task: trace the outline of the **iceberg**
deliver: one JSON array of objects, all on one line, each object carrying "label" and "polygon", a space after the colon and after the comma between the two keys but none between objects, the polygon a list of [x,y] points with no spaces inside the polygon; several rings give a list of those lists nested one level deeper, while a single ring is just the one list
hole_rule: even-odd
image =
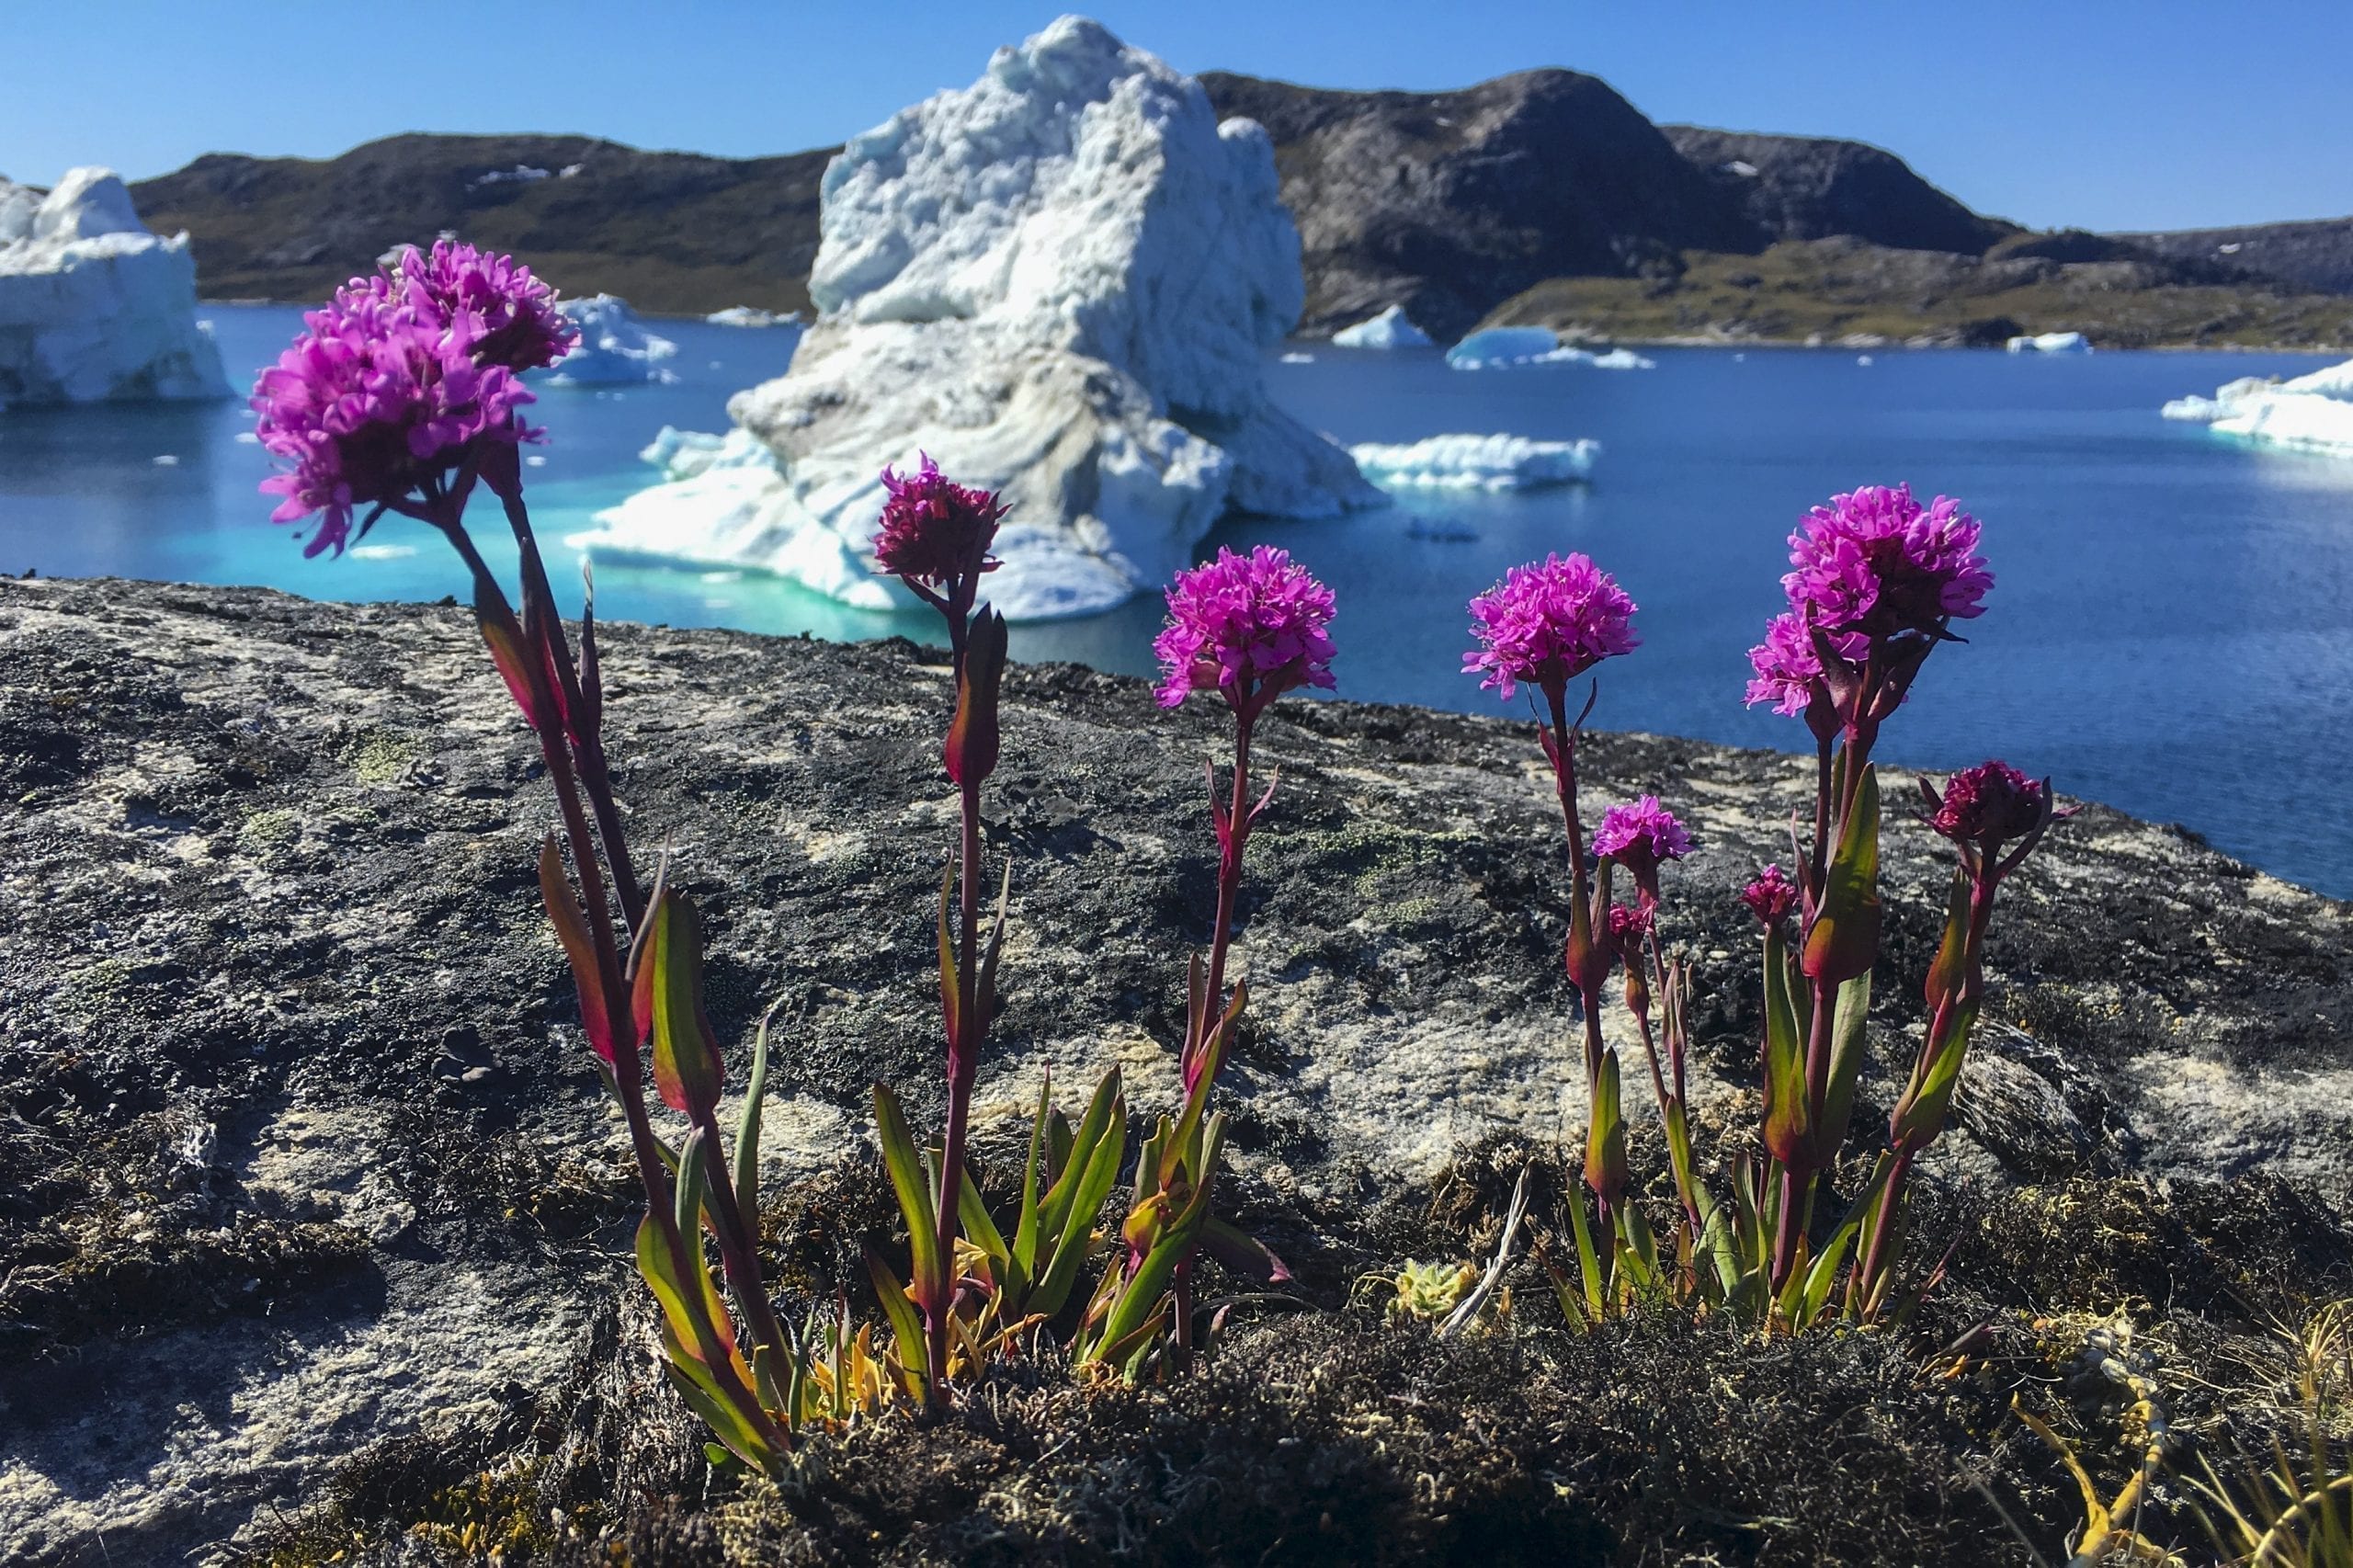
[{"label": "iceberg", "polygon": [[2353,457],[2353,359],[2283,381],[2259,377],[2240,378],[2219,388],[2212,398],[2191,396],[2168,402],[2160,412],[2168,419],[2205,423],[2220,433],[2271,444]]},{"label": "iceberg", "polygon": [[1406,317],[1402,306],[1392,304],[1373,317],[1335,333],[1331,340],[1336,346],[1360,349],[1391,350],[1434,347],[1432,340]]},{"label": "iceberg", "polygon": [[223,398],[231,395],[218,348],[208,329],[195,319],[196,277],[186,234],[159,238],[141,224],[124,185],[109,169],[85,167],[72,170],[45,196],[0,177],[0,403]]},{"label": "iceberg", "polygon": [[560,309],[580,328],[580,341],[548,378],[551,384],[605,386],[675,381],[675,375],[658,363],[676,355],[676,344],[647,331],[624,300],[608,293],[559,301]]},{"label": "iceberg", "polygon": [[756,307],[738,305],[711,312],[704,318],[708,324],[745,328],[801,327],[805,324],[799,312],[775,312]]},{"label": "iceberg", "polygon": [[1589,478],[1600,444],[1589,438],[1568,441],[1538,440],[1510,435],[1445,434],[1405,444],[1361,444],[1350,449],[1359,470],[1382,488],[1506,491],[1575,482]]},{"label": "iceberg", "polygon": [[1597,352],[1561,344],[1556,334],[1544,327],[1511,326],[1485,329],[1470,335],[1447,352],[1447,362],[1453,369],[1469,370],[1574,364],[1606,369],[1647,369],[1655,368],[1655,361],[1624,348]]},{"label": "iceberg", "polygon": [[926,453],[959,482],[996,489],[1011,506],[986,588],[995,606],[1017,620],[1096,613],[1165,580],[1226,511],[1323,518],[1382,501],[1344,450],[1270,404],[1261,357],[1295,325],[1305,300],[1298,231],[1280,200],[1269,137],[1251,120],[1219,122],[1200,85],[1083,17],[1063,17],[1017,47],[1000,49],[973,85],[937,95],[848,142],[821,182],[821,242],[810,286],[818,311],[787,374],[733,398],[730,418],[775,453],[773,469],[722,468],[656,486],[604,513],[578,541],[590,551],[773,571],[856,606],[911,603],[897,584],[875,576],[869,556],[886,464],[909,469]]},{"label": "iceberg", "polygon": [[2090,353],[2093,347],[2082,332],[2065,331],[2008,337],[2006,344],[2006,351],[2013,354],[2029,353],[2054,354],[2059,353]]}]

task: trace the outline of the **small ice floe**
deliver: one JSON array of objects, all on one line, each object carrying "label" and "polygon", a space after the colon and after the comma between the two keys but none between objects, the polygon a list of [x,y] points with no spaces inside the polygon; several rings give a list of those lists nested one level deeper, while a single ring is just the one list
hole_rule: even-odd
[{"label": "small ice floe", "polygon": [[601,294],[560,301],[560,308],[580,330],[579,341],[549,378],[551,385],[604,385],[675,381],[676,376],[658,362],[676,355],[676,344],[648,331],[624,301],[611,294]]},{"label": "small ice floe", "polygon": [[1314,357],[1311,354],[1294,351],[1282,354],[1279,358],[1279,362],[1286,364],[1309,364],[1314,362]]},{"label": "small ice floe", "polygon": [[153,465],[159,467],[177,467],[182,460],[176,454],[159,454],[151,459]]},{"label": "small ice floe", "polygon": [[1622,347],[1599,353],[1562,344],[1556,333],[1545,327],[1506,326],[1473,333],[1447,352],[1447,360],[1451,368],[1466,370],[1556,365],[1579,365],[1606,369],[1647,369],[1655,368],[1655,361]]},{"label": "small ice floe", "polygon": [[2166,419],[2209,424],[2218,433],[2271,444],[2353,457],[2353,359],[2283,381],[2261,377],[2242,377],[2220,387],[2212,397],[2189,396],[2166,403],[2160,411]]},{"label": "small ice floe", "polygon": [[1868,367],[1874,363],[1873,356],[1867,354],[1858,356],[1857,362],[1858,366]]},{"label": "small ice floe", "polygon": [[544,455],[531,454],[523,459],[527,466],[538,468],[546,466],[547,459]]},{"label": "small ice floe", "polygon": [[416,546],[403,544],[368,543],[351,547],[346,553],[356,559],[370,561],[386,561],[414,557],[417,552]]},{"label": "small ice floe", "polygon": [[1432,340],[1405,315],[1402,306],[1392,304],[1373,317],[1335,333],[1331,341],[1337,347],[1361,349],[1392,350],[1434,347]]},{"label": "small ice floe", "polygon": [[233,438],[238,444],[259,445],[259,437],[256,432],[249,430],[237,432]]},{"label": "small ice floe", "polygon": [[2006,343],[2006,351],[2013,354],[2035,353],[2047,354],[2089,353],[2093,348],[2082,332],[2066,331],[2012,336]]},{"label": "small ice floe", "polygon": [[1595,440],[1546,441],[1508,435],[1447,434],[1401,445],[1366,444],[1352,447],[1351,454],[1364,476],[1386,489],[1473,489],[1496,492],[1569,483],[1587,479],[1601,448]]}]

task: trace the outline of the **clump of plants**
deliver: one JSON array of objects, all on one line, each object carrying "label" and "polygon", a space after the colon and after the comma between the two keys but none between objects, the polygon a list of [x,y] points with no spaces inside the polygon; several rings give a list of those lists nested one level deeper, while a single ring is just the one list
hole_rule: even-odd
[{"label": "clump of plants", "polygon": [[[943,618],[955,689],[939,745],[959,828],[941,867],[935,915],[945,1116],[937,1131],[913,1126],[893,1086],[873,1086],[874,1133],[906,1233],[905,1258],[866,1254],[879,1324],[860,1322],[846,1293],[798,1324],[780,1312],[757,1255],[759,1138],[774,1021],[761,1021],[737,1111],[723,1128],[724,1060],[704,1006],[702,923],[664,858],[644,874],[607,761],[594,604],[585,592],[575,634],[562,618],[529,520],[519,449],[540,439],[523,375],[561,359],[575,333],[529,269],[446,241],[341,289],[256,387],[259,439],[279,460],[278,521],[316,520],[305,553],[341,550],[392,512],[439,531],[466,568],[483,642],[543,760],[559,822],[538,851],[539,890],[572,973],[585,1041],[626,1122],[643,1202],[633,1260],[659,1311],[666,1380],[708,1430],[712,1462],[782,1475],[797,1441],[892,1404],[936,1415],[996,1362],[1051,1354],[1087,1374],[1137,1384],[1182,1376],[1205,1346],[1196,1294],[1202,1260],[1264,1285],[1290,1278],[1281,1258],[1218,1211],[1228,1123],[1217,1089],[1249,996],[1231,970],[1247,848],[1277,793],[1254,773],[1253,736],[1273,704],[1303,687],[1333,688],[1335,596],[1282,550],[1228,551],[1176,578],[1156,651],[1164,708],[1211,696],[1232,723],[1225,771],[1207,767],[1217,895],[1207,950],[1188,962],[1176,1104],[1137,1128],[1116,1067],[1074,1108],[1040,1089],[1014,1200],[992,1209],[969,1166],[971,1104],[988,1054],[1017,868],[986,865],[987,784],[1000,760],[1008,626],[984,597],[1004,504],[934,465],[882,472],[874,564]],[[1770,1335],[1904,1319],[1939,1277],[1906,1256],[1914,1167],[1944,1131],[1984,993],[1984,946],[2001,888],[2062,815],[2049,784],[1993,760],[1923,788],[1922,812],[1953,849],[1946,923],[1921,998],[1926,1020],[1907,1079],[1859,1190],[1838,1194],[1881,949],[1881,788],[1873,751],[1929,657],[1982,611],[1991,584],[1977,521],[1943,496],[1925,505],[1904,487],[1858,489],[1812,511],[1791,537],[1786,605],[1752,653],[1748,699],[1805,723],[1815,760],[1812,820],[1791,823],[1790,868],[1764,866],[1739,897],[1757,923],[1764,1006],[1756,1155],[1712,1173],[1694,1154],[1688,1085],[1692,972],[1675,947],[1668,871],[1699,846],[1658,796],[1609,805],[1588,832],[1578,784],[1578,740],[1599,696],[1594,669],[1637,648],[1633,598],[1583,554],[1520,565],[1470,605],[1475,643],[1463,666],[1507,701],[1526,688],[1562,816],[1569,915],[1563,941],[1587,1103],[1580,1186],[1563,1204],[1574,1256],[1551,1265],[1568,1324],[1586,1330],[1664,1306]],[[2235,1493],[2215,1480],[2219,1535],[2325,1520],[2343,1489],[2327,1449]],[[1493,1267],[1410,1264],[1392,1278],[1398,1323],[1468,1322],[1503,1277],[1519,1202]],[[1637,1048],[1665,1136],[1673,1201],[1646,1207],[1630,1176],[1625,1059]],[[511,600],[468,526],[485,491],[512,539],[519,594]],[[1613,977],[1631,1033],[1606,1021]]]}]

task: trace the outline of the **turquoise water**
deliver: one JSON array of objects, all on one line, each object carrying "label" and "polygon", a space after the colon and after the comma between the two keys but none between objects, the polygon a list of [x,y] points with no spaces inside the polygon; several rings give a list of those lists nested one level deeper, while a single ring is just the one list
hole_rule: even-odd
[{"label": "turquoise water", "polygon": [[[2121,354],[2049,358],[1963,352],[1885,352],[1654,350],[1654,370],[1449,371],[1434,352],[1384,356],[1310,346],[1313,363],[1267,366],[1278,401],[1345,441],[1401,441],[1453,430],[1599,439],[1605,447],[1592,485],[1513,495],[1411,498],[1386,511],[1321,523],[1233,522],[1209,542],[1286,544],[1336,589],[1341,694],[1478,711],[1496,706],[1459,671],[1466,600],[1512,563],[1553,550],[1584,549],[1619,575],[1641,604],[1642,650],[1608,665],[1595,723],[1764,745],[1801,745],[1797,723],[1741,708],[1745,650],[1778,601],[1787,532],[1808,504],[1859,483],[1904,481],[1960,496],[1983,520],[1998,585],[1966,646],[1938,652],[1881,749],[1898,763],[1954,767],[1998,754],[2077,794],[2190,827],[2267,869],[2340,896],[2353,896],[2353,833],[2341,801],[2353,764],[2353,462],[2238,446],[2155,415],[2164,400],[2246,374],[2301,373],[2315,361],[2279,355]],[[30,411],[0,414],[0,569],[268,585],[327,599],[435,598],[463,586],[439,542],[396,518],[381,526],[361,558],[308,561],[252,488],[267,470],[239,407]],[[530,477],[533,510],[551,542],[648,477],[633,455],[662,424],[722,429],[726,395],[782,368],[783,339],[756,332],[671,322],[678,383],[609,393],[547,388],[537,412],[554,437]],[[934,633],[929,619],[858,613],[758,574],[600,570],[599,610],[608,617],[841,637]],[[1017,629],[1014,653],[1144,673],[1160,609],[1147,599],[1090,620]],[[283,307],[209,307],[232,368],[265,364],[299,324]]]}]

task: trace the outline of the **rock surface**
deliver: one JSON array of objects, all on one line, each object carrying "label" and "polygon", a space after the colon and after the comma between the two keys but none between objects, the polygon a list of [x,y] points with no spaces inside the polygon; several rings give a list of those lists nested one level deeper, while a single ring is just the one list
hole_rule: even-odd
[{"label": "rock surface", "polygon": [[693,480],[607,512],[588,549],[772,570],[847,602],[872,605],[904,596],[868,564],[886,465],[911,471],[926,452],[957,482],[996,491],[1013,510],[995,544],[990,601],[1016,620],[1094,613],[1165,581],[1225,511],[1321,518],[1379,502],[1342,449],[1300,426],[1267,399],[1260,358],[1297,323],[1302,299],[1298,234],[1280,203],[1265,133],[1242,119],[1219,124],[1199,84],[1085,19],[1066,17],[1017,48],[1000,49],[972,87],[937,95],[851,142],[828,168],[813,294],[819,310],[786,375],[732,399],[730,415],[776,450],[780,462],[748,532],[738,497]]},{"label": "rock surface", "polygon": [[1812,240],[1841,235],[1891,247],[1976,255],[2020,230],[2014,224],[1981,216],[1922,177],[1895,154],[1868,144],[1835,139],[1727,131],[1687,125],[1660,127],[1672,144],[1771,240]]},{"label": "rock surface", "polygon": [[86,166],[70,171],[56,187],[43,194],[0,178],[0,408],[8,403],[221,398],[230,395],[219,352],[209,332],[195,319],[195,274],[185,234],[162,239],[142,224],[126,188],[110,170]]},{"label": "rock surface", "polygon": [[[0,580],[0,1556],[26,1563],[173,1562],[320,1498],[351,1456],[415,1438],[488,1463],[572,1408],[584,1377],[643,1378],[642,1347],[612,1340],[629,1184],[529,874],[550,800],[466,613],[452,608],[318,605],[260,590]],[[1552,811],[1525,723],[1303,699],[1278,706],[1258,743],[1282,784],[1252,856],[1237,951],[1254,994],[1232,1081],[1242,1203],[1329,1309],[1364,1269],[1397,1267],[1371,1216],[1441,1212],[1450,1162],[1495,1141],[1547,1148],[1581,1117]],[[939,653],[623,626],[604,628],[610,745],[637,840],[667,844],[711,931],[710,1011],[738,1075],[754,1017],[786,1001],[764,1153],[814,1292],[847,1274],[859,1228],[889,1224],[862,1107],[871,1081],[899,1085],[919,1123],[938,1113],[929,912],[954,808],[937,761],[949,685]],[[1929,1163],[2016,1217],[2055,1200],[2021,1183],[2345,1181],[2353,1160],[2353,910],[2243,868],[2182,835],[2090,806],[2010,886],[1993,938],[1994,985],[1957,1131]],[[1205,707],[1161,714],[1143,683],[1049,665],[1008,676],[1005,762],[990,787],[990,844],[1015,867],[1006,1008],[980,1080],[982,1148],[1002,1150],[1046,1068],[1067,1093],[1119,1061],[1141,1115],[1171,1103],[1185,950],[1207,933],[1214,868],[1199,772],[1221,729]],[[1598,733],[1583,753],[1592,800],[1656,790],[1692,824],[1702,851],[1669,875],[1666,928],[1694,953],[1700,1122],[1752,1116],[1756,1004],[1739,886],[1808,789],[1798,759],[1659,738]],[[1872,1128],[1899,1082],[1938,918],[1938,839],[1900,815],[1888,830],[1888,951],[1859,1129]],[[2086,1268],[2085,1234],[2053,1220],[2054,1278]],[[1319,1318],[1255,1345],[1291,1366]],[[2245,1267],[2325,1270],[2325,1250],[2290,1266],[2249,1240]]]}]

